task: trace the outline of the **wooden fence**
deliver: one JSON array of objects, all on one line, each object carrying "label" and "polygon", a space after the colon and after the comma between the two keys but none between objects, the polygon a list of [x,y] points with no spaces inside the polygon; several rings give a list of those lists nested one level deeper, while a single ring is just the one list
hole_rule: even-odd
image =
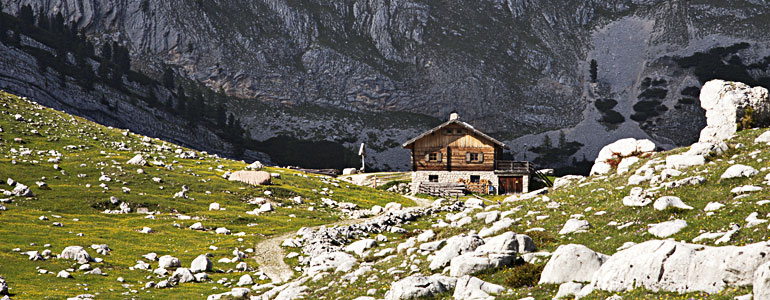
[{"label": "wooden fence", "polygon": [[465,195],[466,185],[461,183],[444,183],[424,182],[419,184],[418,192],[424,194],[440,197],[446,197],[461,196]]}]

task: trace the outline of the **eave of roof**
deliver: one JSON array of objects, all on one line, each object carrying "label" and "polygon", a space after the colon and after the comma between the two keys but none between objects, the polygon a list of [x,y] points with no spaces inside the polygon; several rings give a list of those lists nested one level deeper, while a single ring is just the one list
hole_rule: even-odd
[{"label": "eave of roof", "polygon": [[509,147],[503,143],[480,131],[475,128],[469,124],[458,120],[449,120],[426,132],[406,142],[402,146],[404,149],[418,140],[423,138],[449,125],[453,124],[457,124],[469,130],[485,139],[486,139],[503,148],[508,149]]}]

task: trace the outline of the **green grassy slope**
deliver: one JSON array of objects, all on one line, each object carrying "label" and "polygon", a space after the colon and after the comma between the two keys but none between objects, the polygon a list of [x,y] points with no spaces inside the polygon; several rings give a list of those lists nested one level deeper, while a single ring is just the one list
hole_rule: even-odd
[{"label": "green grassy slope", "polygon": [[[85,293],[96,294],[102,299],[136,298],[196,298],[213,293],[212,288],[223,286],[212,283],[185,283],[170,289],[141,289],[147,281],[161,281],[149,272],[129,269],[142,259],[156,269],[157,263],[141,258],[146,253],[168,254],[178,257],[185,268],[200,254],[211,253],[214,269],[231,270],[236,264],[216,263],[222,257],[232,258],[235,247],[244,251],[267,237],[297,230],[302,227],[326,224],[340,219],[341,215],[319,204],[322,196],[341,202],[353,202],[364,208],[394,202],[414,204],[399,195],[351,185],[326,177],[301,174],[287,169],[265,168],[282,176],[269,186],[254,187],[222,179],[225,170],[242,170],[247,164],[196,152],[198,159],[179,158],[175,151],[192,151],[158,140],[142,142],[143,137],[95,124],[86,120],[49,109],[0,91],[0,189],[13,189],[4,183],[8,177],[31,187],[36,196],[31,198],[5,197],[7,211],[0,211],[0,273],[8,282],[13,299],[65,298]],[[30,262],[22,252],[49,249],[56,255],[71,244],[86,247],[91,256],[104,258],[104,263],[91,264],[102,269],[108,276],[86,275],[81,271],[72,272],[74,279],[55,278],[58,271],[77,266],[73,262],[55,259]],[[128,203],[134,212],[139,206],[155,213],[153,220],[142,214],[113,215],[101,213],[106,209],[118,209],[108,201],[112,195]],[[281,205],[273,212],[257,216],[244,213],[256,208],[245,201],[259,195]],[[137,153],[142,153],[148,162],[161,161],[166,165],[138,166],[124,164]],[[93,244],[106,244],[113,250],[109,256],[98,255],[89,246]],[[214,282],[225,277],[236,281],[243,273],[209,273]],[[245,232],[244,236],[213,234],[216,227],[225,227],[234,233]],[[189,186],[188,199],[172,198],[184,185]],[[208,230],[204,232],[186,229],[195,222],[201,222]],[[208,211],[209,203],[218,202],[226,210]],[[301,195],[306,204],[293,205],[289,198]],[[154,229],[155,233],[145,234],[137,231],[146,226]],[[53,151],[61,153],[60,162],[51,161]],[[37,188],[36,181],[44,181],[50,189]],[[251,257],[243,261],[253,268],[257,267]],[[334,193],[327,197],[320,193],[326,187]],[[111,178],[110,182],[98,181],[102,174]],[[53,274],[38,274],[37,268],[48,270]],[[15,121],[15,114],[20,114],[26,121]],[[176,215],[187,215],[193,219],[180,219]],[[271,196],[264,196],[265,189],[273,192]],[[63,227],[52,226],[53,222],[61,222]],[[118,282],[117,277],[124,277],[125,283]],[[161,183],[154,182],[152,178],[161,178]],[[61,170],[54,169],[56,163]]]},{"label": "green grassy slope", "polygon": [[[726,232],[733,223],[743,227],[728,244],[743,245],[768,240],[768,222],[748,229],[744,218],[756,211],[760,219],[768,219],[770,205],[758,205],[757,201],[770,199],[768,185],[763,182],[770,165],[770,145],[756,144],[752,141],[767,129],[757,129],[739,132],[736,137],[728,142],[731,150],[709,160],[706,165],[684,169],[682,174],[666,181],[672,181],[698,175],[705,177],[707,182],[698,185],[659,190],[654,200],[662,196],[677,196],[695,209],[690,210],[668,209],[664,211],[656,211],[651,204],[645,207],[627,207],[622,204],[622,198],[628,195],[633,186],[627,186],[629,176],[650,160],[658,160],[665,165],[665,157],[686,151],[687,147],[655,154],[633,165],[629,173],[617,175],[613,169],[612,175],[588,177],[583,183],[575,183],[531,200],[504,203],[496,210],[513,212],[509,217],[517,221],[509,230],[518,233],[525,233],[531,236],[541,251],[553,252],[558,246],[572,243],[585,245],[596,251],[610,255],[626,242],[640,242],[659,239],[647,232],[648,225],[675,219],[685,220],[689,226],[669,237],[679,241],[690,242],[704,232]],[[366,294],[367,289],[376,289],[375,297],[382,297],[389,288],[392,281],[413,274],[407,266],[416,264],[420,269],[414,273],[431,274],[426,257],[418,254],[411,258],[403,254],[387,262],[375,261],[373,267],[378,277],[388,279],[365,283],[365,277],[349,284],[339,277],[330,277],[309,285],[312,291],[318,291],[309,298],[333,295],[330,299],[350,299]],[[511,288],[513,292],[496,299],[518,299],[529,296],[539,299],[551,299],[557,292],[559,286],[536,284],[540,276],[538,272],[528,278],[526,272],[531,266],[520,265],[476,273],[479,278]],[[717,294],[696,293],[686,294],[655,292],[640,289],[619,294],[625,299],[732,299],[736,296],[751,293],[751,286],[727,289]],[[394,247],[408,238],[428,229],[444,215],[427,217],[406,227],[412,232],[404,235],[390,235],[390,240],[370,250],[374,253],[385,248]],[[573,214],[581,214],[593,225],[587,232],[564,235],[557,234]],[[759,170],[759,174],[750,178],[720,179],[724,171],[732,164],[744,164]],[[453,228],[432,229],[437,233],[436,240],[472,230],[478,230],[486,226],[483,220],[475,220],[461,229]],[[761,191],[738,197],[729,190],[748,184],[763,187]],[[708,215],[703,209],[710,201],[726,205],[712,215]],[[585,299],[603,299],[615,293],[596,291]],[[389,275],[389,269],[407,270],[405,274]],[[715,246],[715,240],[704,240],[700,244]],[[632,223],[621,230],[610,222],[620,225]],[[650,187],[648,180],[640,186],[646,189]],[[526,231],[535,228],[543,228],[542,232]],[[436,298],[451,299],[450,293]],[[505,197],[497,196],[490,199],[503,201]],[[542,266],[547,262],[547,258],[536,264]],[[555,209],[554,202],[560,204]]]}]

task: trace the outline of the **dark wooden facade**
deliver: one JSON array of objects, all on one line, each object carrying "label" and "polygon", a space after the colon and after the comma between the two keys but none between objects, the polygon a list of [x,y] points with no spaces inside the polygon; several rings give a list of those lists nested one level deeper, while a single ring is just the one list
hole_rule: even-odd
[{"label": "dark wooden facade", "polygon": [[405,146],[412,151],[412,171],[494,171],[496,167],[496,160],[502,156],[503,145],[490,139],[467,127],[456,123],[451,123],[424,136]]}]

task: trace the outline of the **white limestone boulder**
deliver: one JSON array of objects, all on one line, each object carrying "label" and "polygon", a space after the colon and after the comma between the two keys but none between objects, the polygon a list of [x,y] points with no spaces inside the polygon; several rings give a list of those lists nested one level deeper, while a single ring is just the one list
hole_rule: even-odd
[{"label": "white limestone boulder", "polygon": [[350,271],[357,261],[352,255],[342,252],[329,252],[331,253],[326,253],[313,257],[310,261],[308,269],[306,273],[311,277],[312,277],[322,272],[330,271],[337,272],[345,272]]},{"label": "white limestone boulder", "polygon": [[399,300],[425,298],[429,298],[439,294],[447,292],[455,288],[456,280],[455,278],[435,274],[430,276],[418,275],[410,276],[395,282],[391,286],[390,290],[386,293],[384,299],[387,300]]},{"label": "white limestone boulder", "polygon": [[453,299],[458,300],[468,300],[487,299],[491,296],[503,293],[506,289],[505,287],[487,282],[472,276],[466,275],[457,279],[453,295]]},{"label": "white limestone boulder", "polygon": [[754,142],[757,143],[770,143],[770,130],[768,130],[763,133],[756,138],[755,138]]},{"label": "white limestone boulder", "polygon": [[474,234],[470,235],[460,234],[462,235],[453,236],[446,240],[446,244],[442,248],[429,258],[431,262],[429,266],[430,270],[435,270],[443,268],[450,263],[452,259],[462,254],[474,251],[479,246],[484,244],[484,240],[479,236]]},{"label": "white limestone boulder", "polygon": [[344,247],[343,250],[346,252],[350,252],[354,253],[360,257],[368,249],[375,247],[377,244],[375,240],[373,239],[364,239],[354,242],[349,245]]},{"label": "white limestone boulder", "polygon": [[713,80],[708,82],[702,87],[700,97],[701,106],[706,112],[707,126],[701,131],[699,142],[720,142],[729,139],[734,136],[738,124],[744,116],[747,109],[752,108],[752,119],[757,126],[767,125],[770,120],[770,101],[768,101],[768,90],[762,87],[752,87],[739,82],[729,82],[721,80]]},{"label": "white limestone boulder", "polygon": [[760,173],[755,169],[753,167],[739,164],[737,164],[729,167],[720,177],[722,179],[728,179],[744,177],[751,177]]},{"label": "white limestone boulder", "polygon": [[[639,140],[632,138],[625,138],[604,146],[600,151],[590,172],[591,175],[600,175],[609,173],[613,164],[617,165],[622,162],[623,159],[634,156],[638,156],[644,154],[654,152],[656,147],[652,141],[648,140]],[[637,161],[630,160],[625,167],[627,167],[636,162]]]},{"label": "white limestone boulder", "polygon": [[740,247],[734,246],[714,247],[676,242],[669,240],[654,240],[641,243],[616,253],[608,259],[594,275],[591,283],[596,289],[617,292],[630,290],[641,287],[654,291],[667,291],[683,293],[696,292],[716,293],[728,286],[746,286],[755,281],[755,272],[761,265],[770,261],[770,244],[763,242]]},{"label": "white limestone boulder", "polygon": [[752,283],[753,287],[753,295],[754,299],[770,299],[770,262],[766,262],[758,267],[755,271],[753,276],[754,276]]},{"label": "white limestone boulder", "polygon": [[512,232],[507,232],[500,235],[486,239],[484,244],[477,247],[473,252],[465,253],[452,259],[450,263],[450,276],[457,277],[474,273],[488,269],[512,264],[516,258],[518,245],[516,238],[516,234]]},{"label": "white limestone boulder", "polygon": [[553,253],[550,259],[544,268],[538,284],[560,284],[573,281],[583,282],[590,281],[593,275],[609,257],[608,256],[594,251],[585,246],[577,244],[560,245]]},{"label": "white limestone boulder", "polygon": [[181,267],[181,262],[178,258],[168,255],[164,255],[159,258],[158,261],[159,268],[166,269],[178,267]]},{"label": "white limestone boulder", "polygon": [[85,264],[92,261],[91,257],[85,249],[84,247],[78,246],[69,246],[64,249],[59,256],[60,259],[64,259],[73,260],[77,261],[80,264]]},{"label": "white limestone boulder", "polygon": [[554,190],[569,186],[571,184],[574,182],[579,182],[586,179],[584,178],[586,177],[579,175],[567,175],[557,178],[553,181],[553,187],[552,187]]},{"label": "white limestone boulder", "polygon": [[209,258],[205,255],[200,255],[194,259],[191,264],[190,270],[192,273],[207,272],[212,270],[213,264]]},{"label": "white limestone boulder", "polygon": [[628,196],[625,196],[622,200],[623,206],[639,207],[643,207],[649,205],[652,201],[649,194],[640,187],[635,187],[631,189],[631,190]]},{"label": "white limestone boulder", "polygon": [[681,154],[679,155],[671,155],[666,158],[666,167],[673,169],[681,169],[696,166],[705,165],[705,157],[698,155]]},{"label": "white limestone boulder", "polygon": [[148,164],[141,154],[138,154],[126,162],[126,164],[132,165],[147,166]]},{"label": "white limestone boulder", "polygon": [[585,231],[591,228],[591,224],[587,220],[569,219],[565,223],[559,233],[561,235],[571,234],[572,233]]},{"label": "white limestone boulder", "polygon": [[668,237],[677,233],[687,226],[687,222],[685,220],[681,220],[677,219],[677,220],[668,221],[649,225],[648,232],[653,235],[660,238],[664,238]]},{"label": "white limestone boulder", "polygon": [[654,209],[661,211],[665,210],[670,207],[682,209],[689,210],[693,209],[693,207],[686,204],[678,197],[674,196],[665,196],[657,199],[653,205]]}]

